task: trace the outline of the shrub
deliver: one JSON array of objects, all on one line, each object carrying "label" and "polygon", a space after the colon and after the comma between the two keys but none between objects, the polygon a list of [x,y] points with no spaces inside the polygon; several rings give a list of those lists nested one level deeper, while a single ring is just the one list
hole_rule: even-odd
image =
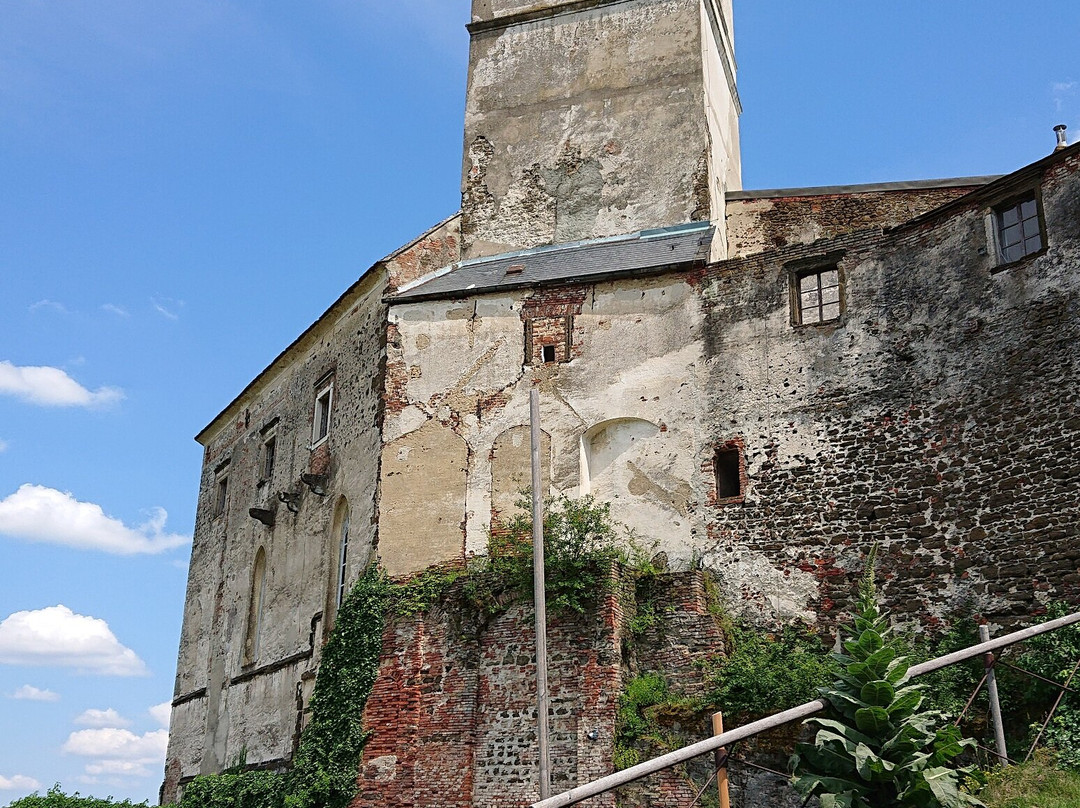
[{"label": "shrub", "polygon": [[974,746],[974,742],[962,738],[958,727],[943,725],[944,717],[940,712],[922,709],[921,685],[909,685],[908,662],[891,644],[889,623],[878,607],[873,580],[874,552],[870,553],[853,624],[842,627],[844,653],[832,654],[839,670],[835,684],[820,691],[829,706],[826,718],[809,718],[806,723],[819,727],[813,744],[799,744],[793,760],[793,784],[802,797],[819,796],[821,808],[952,808],[983,804],[960,788],[970,769],[957,766],[956,759]]},{"label": "shrub", "polygon": [[43,795],[35,793],[16,800],[9,804],[8,808],[147,808],[148,802],[133,803],[129,800],[115,801],[110,797],[102,799],[91,797],[83,797],[77,791],[70,795],[66,794],[60,789],[60,785],[56,784]]}]

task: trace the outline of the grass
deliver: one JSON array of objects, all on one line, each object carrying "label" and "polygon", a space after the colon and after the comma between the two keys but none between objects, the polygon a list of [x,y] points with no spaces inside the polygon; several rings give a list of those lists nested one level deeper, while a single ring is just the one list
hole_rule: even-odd
[{"label": "grass", "polygon": [[1056,767],[1051,753],[1043,751],[1037,754],[1033,760],[1025,764],[1007,767],[996,772],[990,776],[988,785],[980,792],[979,797],[990,808],[1077,808],[1080,804],[1080,772],[1062,770]]}]

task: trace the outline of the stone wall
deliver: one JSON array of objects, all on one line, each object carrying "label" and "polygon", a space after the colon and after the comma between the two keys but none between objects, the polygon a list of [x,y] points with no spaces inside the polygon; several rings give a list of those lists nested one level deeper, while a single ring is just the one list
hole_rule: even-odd
[{"label": "stone wall", "polygon": [[[457,217],[453,217],[370,269],[310,328],[276,359],[198,437],[205,450],[177,671],[163,799],[172,800],[183,783],[197,774],[218,772],[245,754],[249,765],[283,767],[293,755],[324,642],[341,592],[372,561],[377,532],[376,499],[381,438],[387,290],[457,258]],[[315,426],[318,395],[332,384],[328,435],[318,441]],[[273,468],[268,467],[269,441],[273,441]],[[252,508],[262,510],[262,522],[249,515]],[[349,536],[344,554],[341,547],[346,524]]]},{"label": "stone wall", "polygon": [[488,255],[544,244],[561,243],[722,216],[723,189],[739,186],[738,110],[729,38],[713,36],[722,14],[714,0],[593,0],[583,3],[474,0],[462,178],[462,231],[465,257]]},{"label": "stone wall", "polygon": [[[912,223],[883,234],[873,231],[716,265],[708,270],[700,286],[706,319],[704,395],[712,418],[707,438],[718,443],[738,436],[745,444],[749,488],[742,503],[709,507],[704,561],[723,575],[731,599],[769,614],[801,611],[826,619],[845,609],[868,548],[879,542],[884,595],[899,617],[926,623],[970,612],[1007,627],[1042,609],[1052,599],[1080,600],[1076,450],[1080,442],[1077,364],[1073,347],[1080,334],[1080,161],[1074,153],[1068,160],[1045,161]],[[993,209],[1026,188],[1040,194],[1049,248],[1017,263],[1002,266],[994,244]],[[846,306],[839,320],[819,326],[792,325],[792,275],[816,262],[839,267]],[[708,486],[711,469],[704,468],[699,485]]]},{"label": "stone wall", "polygon": [[991,178],[968,179],[904,184],[900,183],[830,189],[735,192],[727,195],[726,225],[729,257],[742,257],[777,249],[835,237],[870,228],[887,228],[899,225],[985,185]]},{"label": "stone wall", "polygon": [[[365,711],[365,728],[373,734],[364,751],[358,793],[352,808],[424,806],[522,808],[538,798],[537,782],[534,626],[531,605],[519,604],[492,618],[479,619],[451,596],[448,604],[423,617],[392,620],[385,632],[379,677]],[[642,672],[660,672],[688,693],[700,692],[700,670],[694,662],[723,651],[723,637],[705,606],[701,573],[682,573],[659,578],[649,596],[662,598],[667,607],[647,634],[632,638],[627,623],[638,607],[633,584],[622,580],[585,615],[549,614],[549,669],[552,794],[610,773],[618,698],[627,678]],[[679,808],[691,805],[693,786],[683,775],[672,771],[650,779],[647,786],[590,800],[594,806],[628,805]],[[706,720],[679,729],[696,740],[708,733]]]}]

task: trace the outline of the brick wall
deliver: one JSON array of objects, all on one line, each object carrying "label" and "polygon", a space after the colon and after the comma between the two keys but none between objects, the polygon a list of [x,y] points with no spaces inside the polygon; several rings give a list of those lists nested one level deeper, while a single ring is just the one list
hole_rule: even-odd
[{"label": "brick wall", "polygon": [[[516,605],[484,623],[454,605],[422,617],[399,619],[386,628],[379,676],[365,712],[365,728],[373,733],[364,753],[355,808],[409,806],[520,808],[537,799],[534,625],[531,605]],[[627,677],[645,671],[661,671],[675,687],[691,694],[700,690],[700,674],[695,662],[722,649],[723,639],[705,605],[701,574],[693,572],[670,575],[656,581],[646,596],[660,598],[667,608],[647,634],[631,641],[627,625],[636,608],[635,587],[623,581],[584,616],[549,614],[549,672],[552,793],[610,774],[618,699]],[[591,806],[640,805],[673,808],[689,807],[693,789],[681,773],[672,772],[652,778],[645,787],[627,791],[617,802],[614,794],[589,801]],[[702,720],[700,729],[687,728],[702,738],[707,730]]]}]

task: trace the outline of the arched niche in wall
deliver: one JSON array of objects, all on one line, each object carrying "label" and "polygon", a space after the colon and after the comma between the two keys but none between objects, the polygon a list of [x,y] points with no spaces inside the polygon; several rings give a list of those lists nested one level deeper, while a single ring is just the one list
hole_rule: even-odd
[{"label": "arched niche in wall", "polygon": [[250,583],[242,665],[247,666],[253,664],[258,659],[260,637],[264,608],[266,569],[266,553],[264,548],[260,546],[256,553],[252,568]]},{"label": "arched niche in wall", "polygon": [[384,446],[382,454],[379,529],[379,555],[388,574],[394,577],[416,572],[436,564],[463,558],[468,450],[466,442],[448,427],[430,419],[424,426]]},{"label": "arched niche in wall", "polygon": [[348,592],[349,581],[347,573],[350,556],[349,538],[351,513],[349,503],[345,496],[341,496],[335,506],[328,546],[328,580],[326,606],[324,610],[326,630],[332,627],[337,611]]},{"label": "arched niche in wall", "polygon": [[[531,459],[531,429],[527,424],[510,428],[499,435],[494,442],[491,452],[491,503],[492,519],[512,517],[518,509],[517,504],[523,492],[531,489],[532,482]],[[551,437],[547,432],[541,432],[540,460],[542,494],[546,496],[550,489],[551,461]]]},{"label": "arched niche in wall", "polygon": [[583,434],[581,440],[581,492],[611,504],[613,517],[637,530],[647,539],[683,541],[689,528],[688,505],[691,498],[692,453],[680,443],[679,437],[649,421],[636,418],[618,418],[596,424]]}]

